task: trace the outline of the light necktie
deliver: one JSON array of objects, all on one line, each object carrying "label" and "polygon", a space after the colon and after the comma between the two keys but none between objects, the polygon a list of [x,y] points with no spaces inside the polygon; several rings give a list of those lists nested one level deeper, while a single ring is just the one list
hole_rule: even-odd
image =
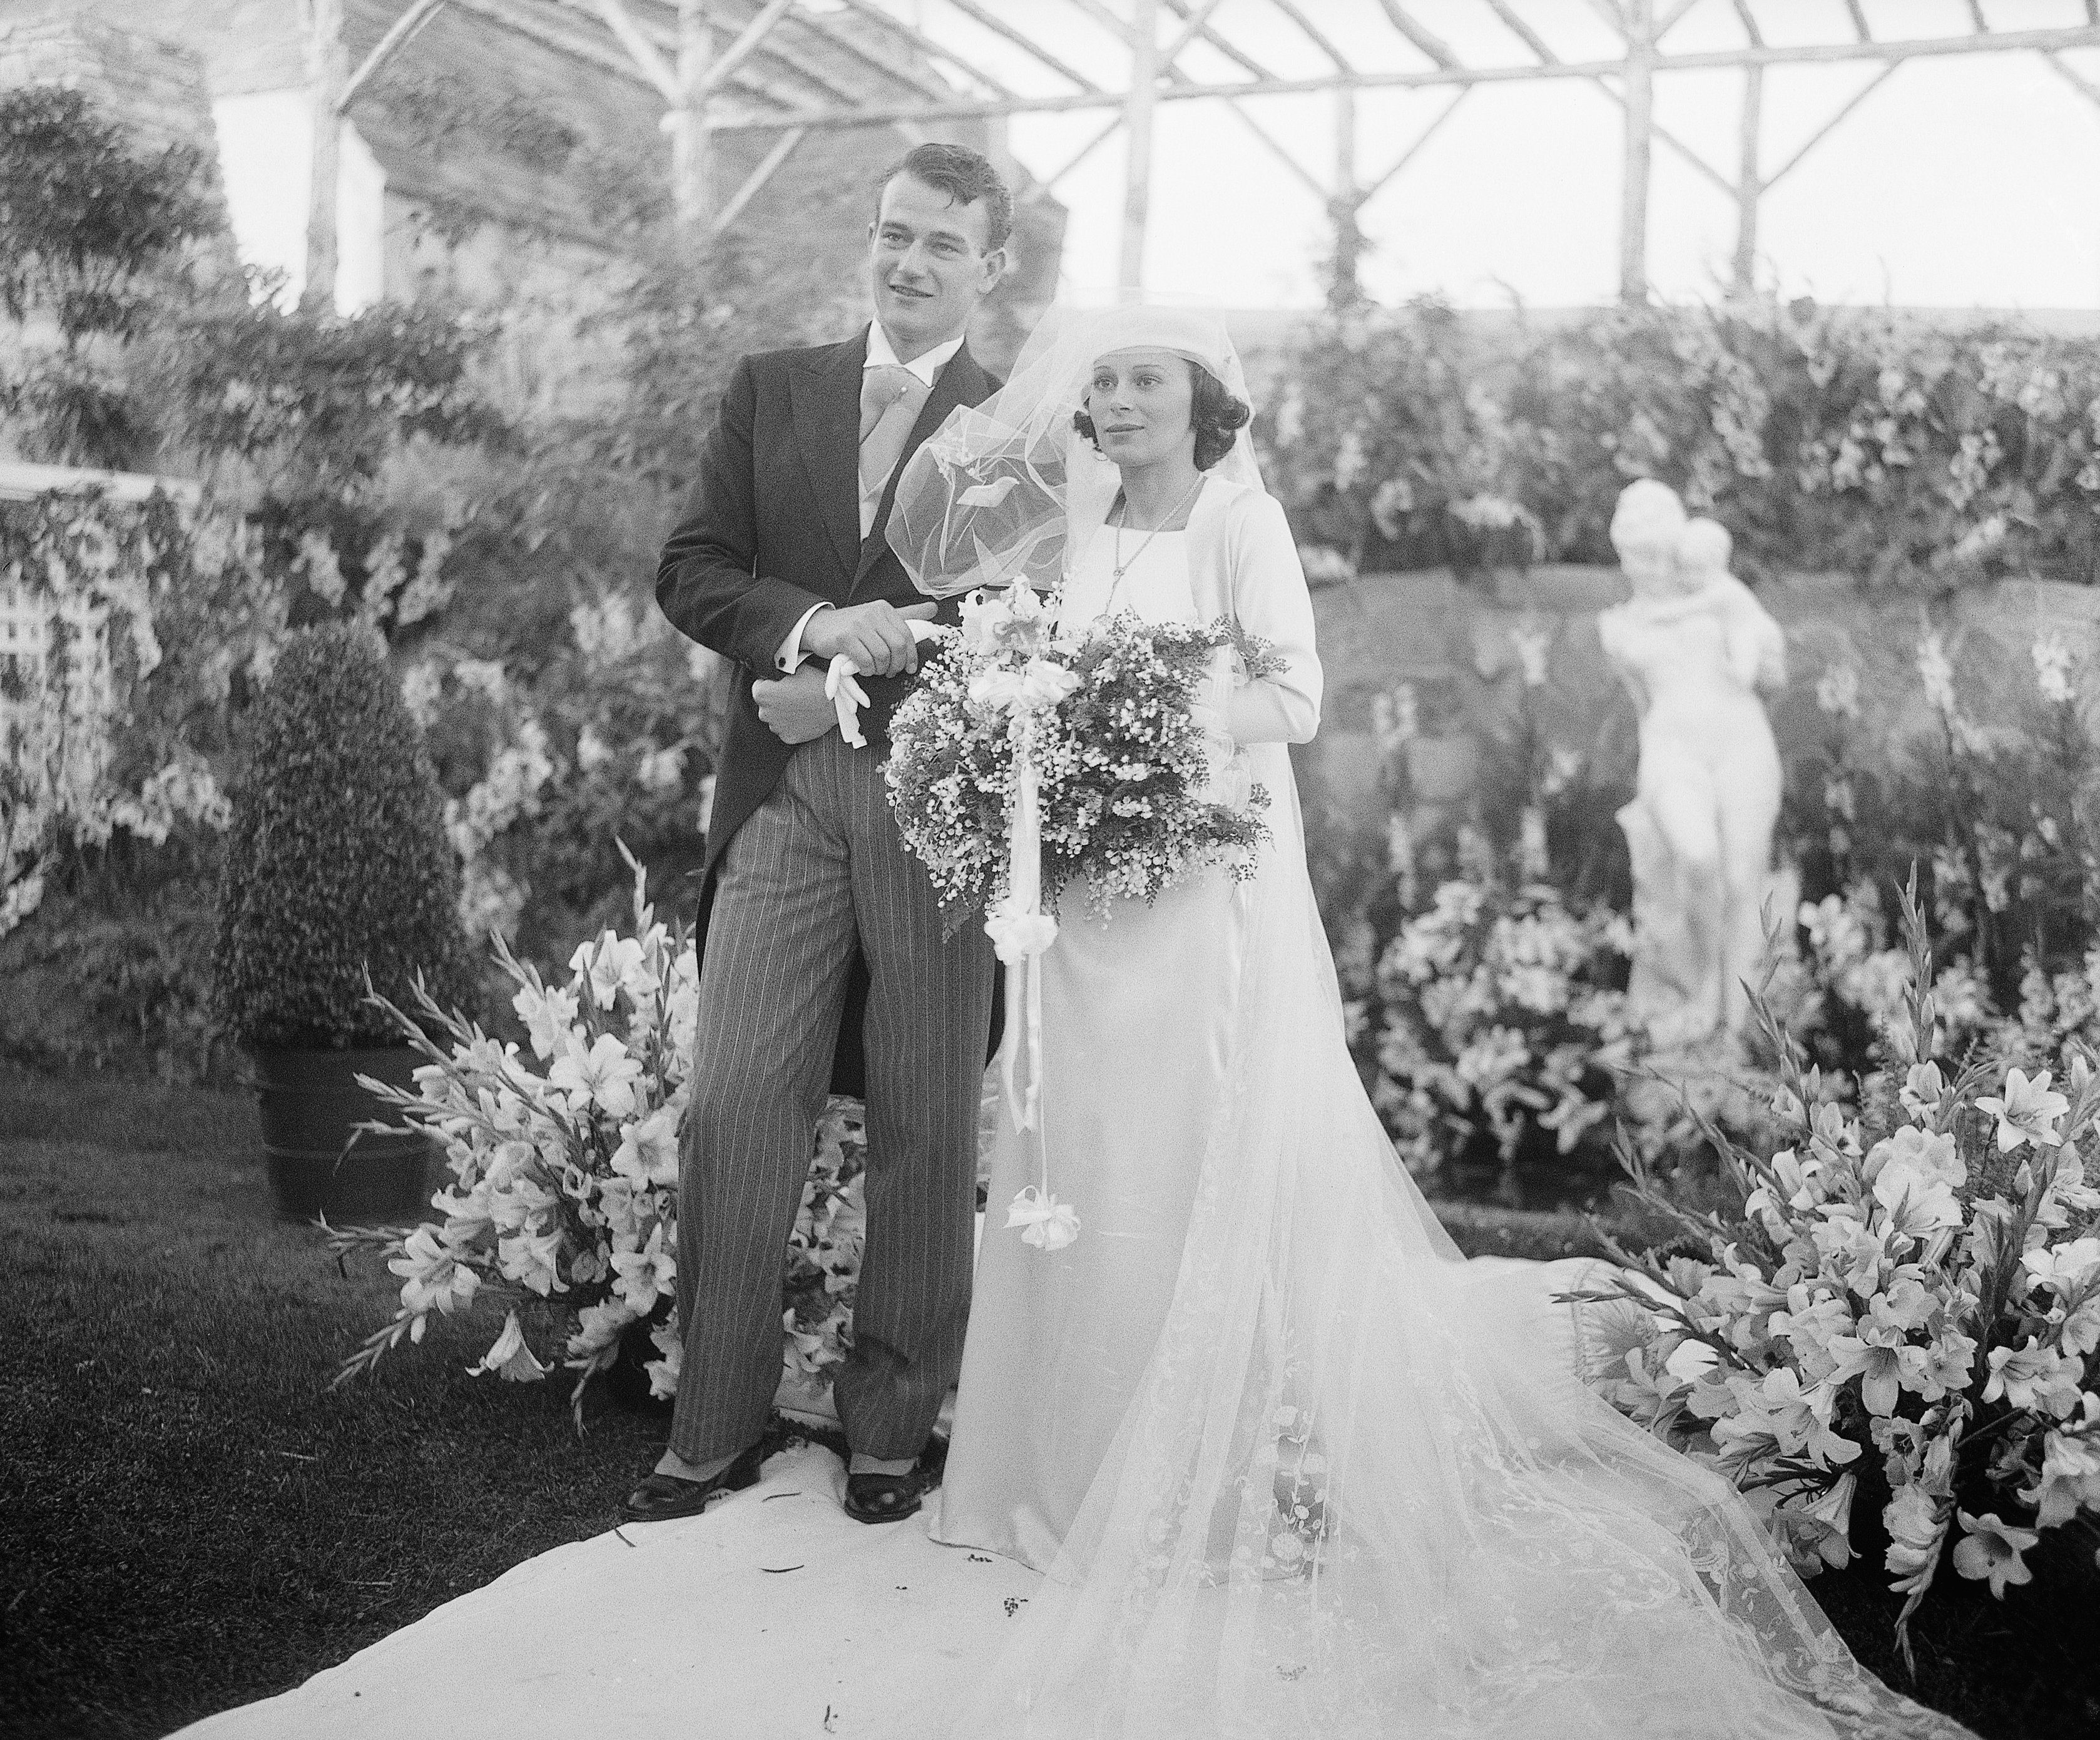
[{"label": "light necktie", "polygon": [[900,365],[885,364],[864,368],[862,379],[858,459],[860,531],[864,539],[871,530],[881,495],[903,453],[910,433],[930,393],[930,388],[910,370]]}]

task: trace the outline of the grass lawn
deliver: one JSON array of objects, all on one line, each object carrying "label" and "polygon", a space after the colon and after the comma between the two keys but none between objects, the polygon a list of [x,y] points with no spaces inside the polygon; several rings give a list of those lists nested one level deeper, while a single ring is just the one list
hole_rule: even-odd
[{"label": "grass lawn", "polygon": [[390,1311],[394,1290],[382,1266],[339,1276],[309,1229],[272,1220],[248,1099],[94,1077],[77,1084],[0,1072],[0,1732],[13,1736],[154,1736],[226,1707],[285,1689],[532,1554],[603,1531],[624,1489],[654,1459],[663,1427],[644,1417],[603,1412],[579,1442],[562,1385],[508,1385],[465,1376],[501,1320],[445,1333],[367,1385],[331,1394],[324,1387],[338,1359]]},{"label": "grass lawn", "polygon": [[[391,1311],[393,1279],[376,1265],[339,1275],[309,1229],[273,1219],[247,1098],[105,1077],[66,1082],[0,1066],[0,1732],[11,1736],[151,1737],[226,1707],[284,1689],[533,1554],[607,1527],[620,1495],[657,1452],[661,1421],[600,1407],[577,1438],[562,1382],[519,1387],[465,1376],[498,1324],[437,1328],[423,1350],[396,1355],[376,1383],[332,1394],[325,1386],[338,1359]],[[2026,1603],[1960,1602],[1925,1638],[1921,1693],[1992,1738],[2100,1731],[2089,1630],[2031,1590]],[[1469,1252],[1551,1258],[1590,1248],[1579,1216],[1443,1205],[1454,1234]],[[1890,1603],[1868,1577],[1816,1586],[1855,1649],[1884,1669]]]}]

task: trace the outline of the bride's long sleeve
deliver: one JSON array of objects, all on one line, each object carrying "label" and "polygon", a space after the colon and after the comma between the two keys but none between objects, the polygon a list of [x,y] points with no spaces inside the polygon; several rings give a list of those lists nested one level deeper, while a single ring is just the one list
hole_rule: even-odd
[{"label": "bride's long sleeve", "polygon": [[1314,616],[1304,572],[1282,504],[1265,494],[1251,493],[1236,504],[1225,544],[1233,613],[1246,632],[1270,642],[1286,667],[1279,674],[1245,683],[1233,689],[1224,708],[1229,734],[1240,745],[1310,742],[1319,725],[1324,676],[1316,648]]}]

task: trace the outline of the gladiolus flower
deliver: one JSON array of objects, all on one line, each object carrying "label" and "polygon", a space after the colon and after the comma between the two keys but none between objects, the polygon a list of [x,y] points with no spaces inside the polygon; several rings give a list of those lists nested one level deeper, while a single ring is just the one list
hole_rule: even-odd
[{"label": "gladiolus flower", "polygon": [[2032,1283],[2067,1296],[2100,1268],[2100,1237],[2086,1236],[2056,1247],[2044,1246],[2025,1253],[2022,1262]]},{"label": "gladiolus flower", "polygon": [[568,1038],[577,1015],[578,1002],[574,992],[566,989],[546,989],[536,993],[528,986],[519,989],[512,999],[513,1007],[527,1025],[531,1044],[536,1055],[544,1061],[553,1057]]},{"label": "gladiolus flower", "polygon": [[1849,1540],[1850,1513],[1857,1484],[1857,1475],[1847,1471],[1808,1504],[1784,1509],[1781,1512],[1798,1547],[1807,1555],[1834,1569],[1842,1569],[1853,1556]]},{"label": "gladiolus flower", "polygon": [[1981,1098],[1976,1103],[1979,1109],[1997,1117],[1996,1141],[2001,1152],[2010,1152],[2029,1142],[2043,1146],[2058,1146],[2062,1140],[2055,1124],[2069,1109],[2069,1101],[2062,1095],[2050,1090],[2051,1073],[2043,1070],[2031,1079],[2017,1066],[2008,1072],[2004,1095]]},{"label": "gladiolus flower", "polygon": [[677,1139],[679,1113],[675,1107],[667,1103],[651,1113],[647,1117],[625,1127],[611,1164],[613,1171],[633,1180],[638,1187],[655,1187],[675,1185],[679,1178],[680,1157]]},{"label": "gladiolus flower", "polygon": [[1833,1337],[1828,1346],[1834,1362],[1832,1380],[1840,1382],[1855,1375],[1861,1377],[1861,1397],[1870,1413],[1886,1416],[1894,1412],[1901,1389],[1921,1390],[1926,1378],[1926,1350],[1908,1346],[1900,1330],[1863,1324],[1860,1337]]},{"label": "gladiolus flower", "polygon": [[1929,1569],[1935,1559],[1944,1531],[1943,1499],[1917,1481],[1899,1488],[1882,1511],[1882,1520],[1890,1539],[1885,1557],[1885,1569],[1903,1582],[1917,1577]]},{"label": "gladiolus flower", "polygon": [[659,1297],[673,1293],[677,1271],[676,1253],[664,1249],[664,1224],[660,1221],[652,1227],[647,1244],[637,1251],[615,1250],[610,1260],[618,1276],[612,1284],[614,1293],[624,1299],[635,1315],[646,1315]]},{"label": "gladiolus flower", "polygon": [[646,1363],[644,1369],[650,1378],[651,1398],[664,1399],[676,1398],[682,1365],[683,1342],[673,1324],[653,1328],[650,1334],[660,1358]]},{"label": "gladiolus flower", "polygon": [[[2043,1529],[2058,1526],[2074,1518],[2082,1508],[2100,1511],[2100,1439],[2052,1430],[2046,1436],[2042,1466],[2035,1485],[2018,1494],[2022,1501],[2036,1508],[2037,1526]],[[2088,1412],[2093,1412],[2093,1399],[2088,1397]]]},{"label": "gladiolus flower", "polygon": [[1956,1545],[1952,1557],[1957,1570],[1966,1579],[1988,1581],[1993,1595],[2002,1600],[2007,1585],[2031,1583],[2033,1575],[2022,1556],[2038,1542],[2037,1532],[2007,1526],[1994,1513],[1976,1517],[1965,1510],[1957,1513],[1965,1537]]},{"label": "gladiolus flower", "polygon": [[387,1269],[404,1279],[400,1294],[403,1307],[420,1315],[434,1309],[449,1315],[471,1302],[481,1282],[479,1273],[459,1262],[456,1253],[435,1227],[426,1223],[415,1228],[403,1243],[401,1253],[388,1261]]},{"label": "gladiolus flower", "polygon": [[655,993],[660,981],[648,965],[643,944],[634,939],[620,937],[609,929],[603,932],[596,942],[580,945],[568,963],[571,971],[586,975],[593,1002],[601,1009],[611,1009],[623,989],[638,1003]]},{"label": "gladiolus flower", "polygon": [[572,1358],[585,1358],[599,1352],[615,1341],[627,1324],[635,1320],[633,1314],[621,1302],[609,1301],[579,1310],[576,1331],[567,1340],[566,1352]]},{"label": "gladiolus flower", "polygon": [[505,1278],[544,1297],[564,1287],[558,1267],[564,1236],[559,1225],[538,1233],[526,1231],[501,1239],[498,1245],[498,1263]]},{"label": "gladiolus flower", "polygon": [[549,1073],[549,1086],[567,1094],[571,1115],[581,1114],[594,1103],[614,1119],[626,1119],[636,1110],[636,1085],[643,1073],[641,1064],[629,1055],[624,1046],[612,1034],[601,1034],[587,1052],[571,1037],[562,1055],[554,1062]]},{"label": "gladiolus flower", "polygon": [[2031,1335],[2022,1349],[2002,1347],[1992,1350],[1987,1357],[1991,1373],[1982,1397],[1987,1402],[2004,1399],[2014,1408],[2033,1410],[2065,1418],[2078,1406],[2083,1362],[2042,1346]]},{"label": "gladiolus flower", "polygon": [[[1967,1168],[1960,1156],[1957,1143],[1951,1134],[1935,1134],[1913,1125],[1904,1125],[1876,1146],[1867,1157],[1867,1168],[1877,1177],[1881,1170],[1890,1165],[1905,1167],[1930,1182],[1959,1187],[1967,1182]],[[1933,1071],[1936,1078],[1936,1066],[1921,1066]]]},{"label": "gladiolus flower", "polygon": [[1936,1063],[1928,1061],[1910,1065],[1899,1092],[1899,1100],[1905,1111],[1913,1117],[1926,1117],[1935,1112],[1944,1094],[1944,1081]]}]

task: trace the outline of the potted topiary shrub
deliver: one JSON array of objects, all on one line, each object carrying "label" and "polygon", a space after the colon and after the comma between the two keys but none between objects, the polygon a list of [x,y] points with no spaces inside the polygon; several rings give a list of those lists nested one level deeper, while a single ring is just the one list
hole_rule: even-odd
[{"label": "potted topiary shrub", "polygon": [[367,1002],[368,987],[405,1006],[419,971],[434,997],[448,1007],[461,1002],[472,980],[458,913],[459,870],[443,826],[443,795],[418,728],[405,706],[377,632],[360,625],[329,623],[294,632],[280,647],[267,691],[249,715],[224,846],[213,958],[213,995],[219,1022],[253,1059],[271,1183],[280,1214],[363,1220],[413,1213],[426,1205],[429,1142],[421,1134],[355,1133],[384,1110],[356,1081],[360,1074],[407,1086],[416,1062],[386,1014]]}]

